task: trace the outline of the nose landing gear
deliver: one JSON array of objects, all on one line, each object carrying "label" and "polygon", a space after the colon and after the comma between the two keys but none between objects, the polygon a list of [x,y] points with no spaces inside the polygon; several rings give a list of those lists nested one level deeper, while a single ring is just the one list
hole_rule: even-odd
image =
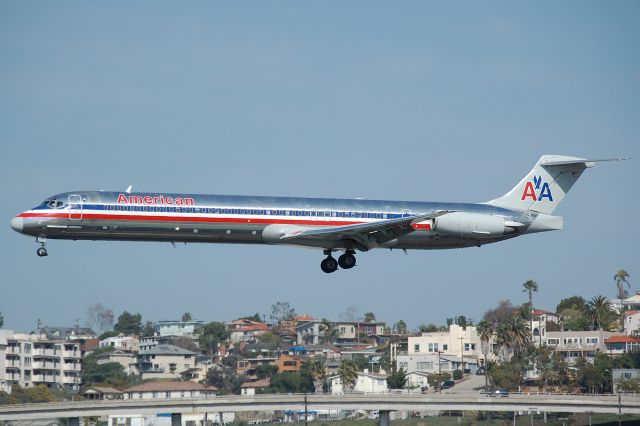
[{"label": "nose landing gear", "polygon": [[42,246],[38,248],[36,252],[39,257],[44,257],[48,255],[48,253],[45,247],[46,241],[46,239],[44,238],[38,237],[37,239],[36,237],[36,242],[40,243],[41,245]]},{"label": "nose landing gear", "polygon": [[331,256],[332,250],[328,249],[329,250],[324,250],[324,254],[328,256],[321,262],[321,270],[326,273],[330,273],[335,272],[338,268],[338,266],[343,269],[349,269],[355,266],[356,260],[353,250],[347,250],[344,254],[339,257],[337,261]]}]

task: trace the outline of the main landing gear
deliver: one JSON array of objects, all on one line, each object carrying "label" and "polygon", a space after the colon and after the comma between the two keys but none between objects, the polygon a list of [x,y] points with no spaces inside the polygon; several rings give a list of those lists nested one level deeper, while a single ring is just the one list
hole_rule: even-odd
[{"label": "main landing gear", "polygon": [[321,262],[321,267],[322,271],[326,273],[330,273],[335,272],[338,268],[338,266],[343,269],[349,269],[355,266],[356,262],[355,253],[353,250],[347,250],[343,255],[339,256],[337,262],[331,255],[331,250],[324,250],[324,254],[328,256]]},{"label": "main landing gear", "polygon": [[41,244],[41,247],[38,248],[36,252],[39,257],[44,257],[48,255],[48,253],[45,247],[46,241],[46,240],[47,239],[38,237],[35,241]]}]

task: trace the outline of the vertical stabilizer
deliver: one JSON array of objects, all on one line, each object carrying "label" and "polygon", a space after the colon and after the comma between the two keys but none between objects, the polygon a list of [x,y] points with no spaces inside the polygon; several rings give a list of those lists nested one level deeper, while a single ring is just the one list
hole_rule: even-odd
[{"label": "vertical stabilizer", "polygon": [[534,167],[513,189],[503,196],[485,203],[495,206],[524,212],[531,211],[548,214],[553,212],[586,168],[594,166],[592,161],[580,158],[556,155],[542,155]]}]

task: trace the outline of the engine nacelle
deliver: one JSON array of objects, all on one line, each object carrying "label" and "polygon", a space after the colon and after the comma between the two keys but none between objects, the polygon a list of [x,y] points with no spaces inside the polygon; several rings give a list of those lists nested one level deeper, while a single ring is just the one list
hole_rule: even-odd
[{"label": "engine nacelle", "polygon": [[436,232],[445,235],[476,238],[480,239],[497,237],[515,232],[514,228],[505,225],[505,219],[501,217],[488,214],[461,212],[453,212],[438,217],[434,219],[432,229]]}]

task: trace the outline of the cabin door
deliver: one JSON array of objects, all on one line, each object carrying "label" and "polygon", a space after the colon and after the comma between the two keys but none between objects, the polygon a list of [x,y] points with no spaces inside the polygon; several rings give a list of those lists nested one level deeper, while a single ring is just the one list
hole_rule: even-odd
[{"label": "cabin door", "polygon": [[79,195],[71,195],[68,197],[69,207],[69,220],[82,220],[82,197]]}]

